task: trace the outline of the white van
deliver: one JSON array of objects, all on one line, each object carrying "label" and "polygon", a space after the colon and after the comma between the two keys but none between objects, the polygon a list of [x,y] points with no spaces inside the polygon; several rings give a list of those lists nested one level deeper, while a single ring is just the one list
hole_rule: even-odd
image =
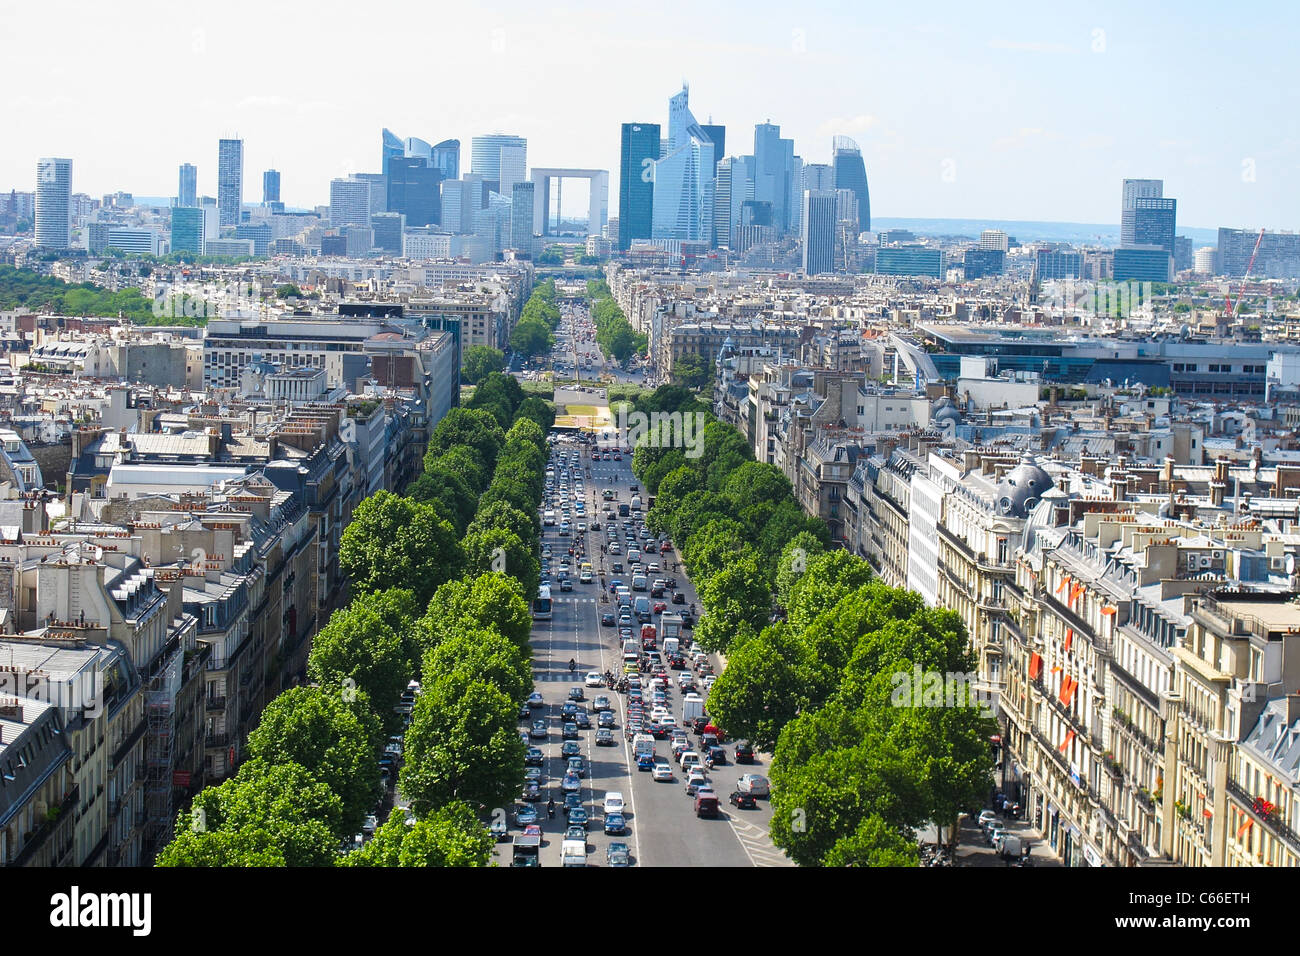
[{"label": "white van", "polygon": [[544,513],[544,526],[555,526],[555,511],[547,509]]},{"label": "white van", "polygon": [[641,549],[634,547],[629,547],[627,552],[628,564],[638,564],[641,562],[642,554]]},{"label": "white van", "polygon": [[647,590],[647,579],[645,575],[637,573],[632,577],[632,590],[634,591],[643,592]]},{"label": "white van", "polygon": [[654,737],[648,734],[636,734],[633,739],[634,756],[639,756],[644,753],[654,755],[655,745],[655,741]]},{"label": "white van", "polygon": [[687,726],[691,725],[694,720],[704,714],[704,700],[699,694],[688,694],[683,698],[682,713],[682,724]]},{"label": "white van", "polygon": [[641,511],[643,502],[640,495],[633,495],[630,502],[631,511]]},{"label": "white van", "polygon": [[567,840],[562,841],[562,867],[587,867],[587,853],[585,840]]}]

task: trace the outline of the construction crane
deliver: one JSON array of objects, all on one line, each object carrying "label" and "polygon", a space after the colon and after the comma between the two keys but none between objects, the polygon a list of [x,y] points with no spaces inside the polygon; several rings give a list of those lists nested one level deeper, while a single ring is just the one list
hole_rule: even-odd
[{"label": "construction crane", "polygon": [[1230,285],[1225,297],[1226,317],[1230,319],[1233,317],[1235,308],[1239,306],[1250,273],[1252,269],[1265,233],[1265,229],[1261,228],[1245,271],[1235,305],[1232,299]]}]

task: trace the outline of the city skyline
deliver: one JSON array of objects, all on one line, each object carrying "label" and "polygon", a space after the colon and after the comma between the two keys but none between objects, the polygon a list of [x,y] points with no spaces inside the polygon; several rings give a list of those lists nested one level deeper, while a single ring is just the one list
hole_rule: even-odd
[{"label": "city skyline", "polygon": [[[73,189],[96,195],[121,189],[148,196],[173,195],[178,164],[197,163],[200,194],[216,194],[213,139],[238,128],[248,169],[278,168],[288,173],[284,202],[295,208],[324,204],[333,177],[378,170],[373,140],[382,127],[463,143],[500,129],[528,139],[530,163],[610,169],[616,194],[620,124],[661,117],[663,100],[686,79],[696,115],[730,128],[728,154],[744,153],[755,125],[771,120],[806,163],[829,163],[833,135],[852,136],[862,148],[876,216],[1011,219],[1090,222],[1115,218],[1114,182],[1125,177],[1159,177],[1180,201],[1179,220],[1191,227],[1300,228],[1300,198],[1287,188],[1297,171],[1298,137],[1278,134],[1274,107],[1295,84],[1285,74],[1281,45],[1296,12],[1284,9],[1267,32],[1203,3],[1179,8],[1179,15],[1106,6],[1084,13],[1042,11],[1027,5],[994,22],[956,6],[943,6],[926,21],[909,12],[873,11],[869,23],[850,8],[830,3],[766,18],[759,7],[698,12],[686,37],[656,28],[630,30],[625,16],[578,3],[563,27],[515,3],[490,11],[463,11],[439,22],[449,72],[478,71],[469,93],[436,100],[402,92],[424,63],[415,52],[418,27],[386,40],[392,72],[381,85],[365,77],[328,98],[273,91],[301,89],[293,78],[325,30],[311,18],[261,10],[266,39],[239,33],[240,18],[144,19],[134,27],[138,39],[189,50],[196,63],[258,58],[263,44],[292,33],[302,57],[279,50],[265,71],[188,90],[155,89],[159,113],[189,117],[156,143],[105,111],[67,122],[83,103],[105,12],[89,6],[70,25],[69,43],[87,54],[66,79],[55,78],[37,92],[8,90],[0,96],[10,120],[11,148],[0,159],[0,188],[32,188],[31,171],[41,156],[70,156],[78,164]],[[1169,81],[1183,63],[1208,62],[1228,58],[1215,72],[1250,69],[1256,95],[1242,96],[1229,84]],[[554,94],[576,75],[595,77],[576,108]],[[17,32],[36,27],[35,10],[13,12]],[[737,85],[735,76],[781,76],[781,83]],[[35,67],[34,52],[18,50],[13,68]],[[311,137],[295,135],[294,125],[314,124]],[[357,42],[379,27],[361,23]]]}]

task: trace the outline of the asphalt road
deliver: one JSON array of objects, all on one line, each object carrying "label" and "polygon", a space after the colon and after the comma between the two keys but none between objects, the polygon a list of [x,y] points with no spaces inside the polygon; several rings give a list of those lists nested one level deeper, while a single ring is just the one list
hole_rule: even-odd
[{"label": "asphalt road", "polygon": [[[589,865],[606,866],[606,848],[614,840],[628,843],[634,866],[774,866],[793,865],[771,843],[768,834],[770,803],[761,799],[756,810],[736,810],[726,800],[741,772],[768,774],[768,757],[759,754],[755,764],[738,766],[731,761],[735,741],[727,742],[728,764],[716,766],[709,776],[723,806],[718,819],[697,819],[680,773],[670,782],[655,782],[648,771],[637,771],[625,736],[626,696],[603,688],[585,688],[583,705],[591,712],[592,730],[579,730],[579,742],[589,767],[580,793],[590,817],[587,841]],[[559,866],[565,825],[561,787],[566,762],[561,757],[562,708],[571,687],[582,685],[586,672],[620,671],[621,651],[617,629],[600,625],[600,614],[616,606],[603,600],[599,576],[592,584],[575,583],[570,593],[553,586],[553,615],[550,621],[534,621],[532,640],[535,686],[546,702],[519,729],[526,730],[531,719],[546,718],[548,740],[536,743],[547,757],[542,780],[544,799],[535,805],[544,836],[541,858],[542,866]],[[574,542],[583,542],[588,558],[597,569],[627,557],[600,555],[609,516],[602,513],[602,490],[612,487],[622,502],[630,502],[632,477],[630,455],[620,461],[590,461],[588,446],[565,442],[558,447],[583,454],[576,473],[584,476],[587,522],[599,521],[602,527],[579,536],[561,536],[558,525],[543,529],[543,544],[552,547],[554,569]],[[629,832],[621,837],[604,835],[602,804],[608,790],[623,793]],[[595,746],[594,697],[608,695],[616,715],[615,746]],[[670,570],[676,551],[659,556],[664,576],[676,576],[688,604],[700,602],[683,569]],[[668,696],[670,710],[680,716],[681,696],[674,685]],[[508,866],[512,853],[510,842],[498,844],[498,859]],[[546,818],[546,795],[556,800],[556,818]],[[669,741],[656,741],[656,752],[669,756]],[[567,668],[570,658],[579,665],[572,674]],[[519,831],[511,817],[511,837]],[[617,576],[607,572],[606,582]]]}]

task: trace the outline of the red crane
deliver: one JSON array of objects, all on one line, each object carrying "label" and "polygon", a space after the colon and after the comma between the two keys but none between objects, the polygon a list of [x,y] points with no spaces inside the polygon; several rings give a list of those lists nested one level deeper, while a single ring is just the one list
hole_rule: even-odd
[{"label": "red crane", "polygon": [[1241,298],[1244,293],[1245,285],[1255,261],[1266,229],[1262,228],[1257,238],[1242,281],[1235,305],[1232,300],[1230,286],[1225,298],[1226,315],[1229,319],[1233,318],[1235,307],[1240,305]]}]

